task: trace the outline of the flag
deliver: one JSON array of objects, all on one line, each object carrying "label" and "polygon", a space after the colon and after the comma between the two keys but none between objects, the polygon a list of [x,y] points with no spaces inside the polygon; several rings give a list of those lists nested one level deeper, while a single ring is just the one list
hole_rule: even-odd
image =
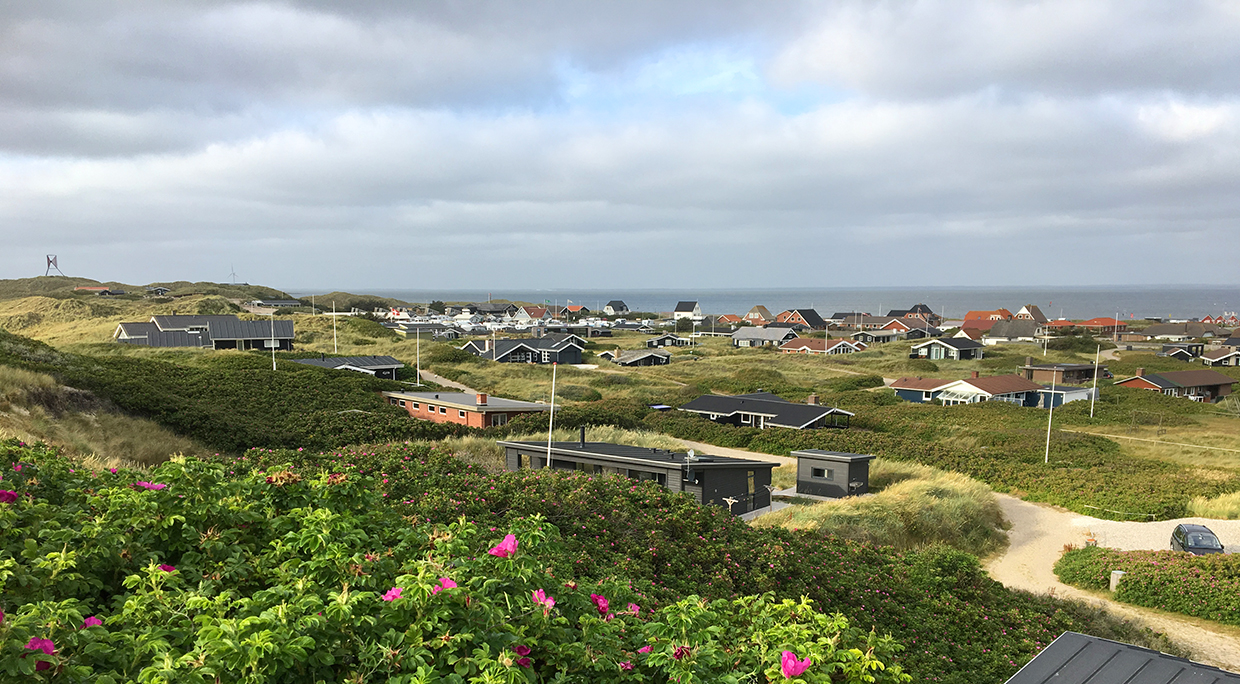
[{"label": "flag", "polygon": [[549,300],[544,300],[545,305],[546,304],[550,304],[552,302]]},{"label": "flag", "polygon": [[567,303],[571,305],[573,303],[572,300],[567,300]]}]

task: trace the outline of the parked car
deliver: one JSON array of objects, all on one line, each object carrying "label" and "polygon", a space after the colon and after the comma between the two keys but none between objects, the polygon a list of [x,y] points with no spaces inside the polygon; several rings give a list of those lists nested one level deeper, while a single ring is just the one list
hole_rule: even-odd
[{"label": "parked car", "polygon": [[1170,544],[1172,550],[1187,552],[1196,555],[1202,555],[1220,553],[1224,553],[1224,547],[1213,532],[1208,528],[1202,525],[1190,524],[1179,524],[1172,533]]}]

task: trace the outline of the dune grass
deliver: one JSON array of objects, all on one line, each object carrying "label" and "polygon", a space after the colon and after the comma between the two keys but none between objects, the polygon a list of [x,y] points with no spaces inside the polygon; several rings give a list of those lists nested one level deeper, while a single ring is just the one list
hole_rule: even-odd
[{"label": "dune grass", "polygon": [[1240,519],[1240,492],[1232,492],[1215,498],[1195,497],[1188,502],[1187,509],[1190,515],[1198,517],[1231,520]]},{"label": "dune grass", "polygon": [[163,462],[175,455],[207,455],[207,449],[152,422],[121,414],[89,393],[61,386],[50,376],[0,365],[0,438],[15,438],[26,442],[42,441],[61,448],[66,455],[81,459],[90,467],[144,467]]},{"label": "dune grass", "polygon": [[822,533],[910,550],[943,544],[984,557],[996,552],[1006,545],[1006,523],[993,492],[984,484],[965,476],[916,464],[876,459],[871,466],[871,487],[878,491],[870,495],[807,505],[795,505],[760,517],[753,523],[758,526],[816,530]]}]

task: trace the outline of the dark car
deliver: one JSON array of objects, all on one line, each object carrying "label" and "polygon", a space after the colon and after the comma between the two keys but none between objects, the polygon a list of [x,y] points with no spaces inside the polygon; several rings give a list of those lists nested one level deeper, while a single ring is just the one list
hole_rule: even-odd
[{"label": "dark car", "polygon": [[1224,553],[1224,548],[1214,533],[1208,528],[1202,525],[1190,524],[1180,524],[1173,531],[1170,544],[1172,550],[1188,552],[1195,555],[1200,555],[1220,553]]}]

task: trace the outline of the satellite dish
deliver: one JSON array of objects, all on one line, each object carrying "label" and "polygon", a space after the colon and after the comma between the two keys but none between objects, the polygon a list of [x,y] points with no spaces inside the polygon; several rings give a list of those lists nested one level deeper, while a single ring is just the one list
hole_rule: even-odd
[{"label": "satellite dish", "polygon": [[696,455],[694,450],[690,449],[687,454],[687,460],[694,460]]}]

